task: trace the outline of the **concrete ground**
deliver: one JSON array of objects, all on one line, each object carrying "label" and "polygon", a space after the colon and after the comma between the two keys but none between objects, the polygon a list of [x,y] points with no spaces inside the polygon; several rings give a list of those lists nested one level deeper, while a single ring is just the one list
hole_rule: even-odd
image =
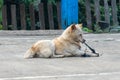
[{"label": "concrete ground", "polygon": [[52,39],[60,34],[63,31],[59,31],[59,33],[58,33],[55,31],[51,31],[50,33],[47,31],[48,34],[44,34],[33,32],[28,31],[28,32],[23,31],[19,32],[20,31],[16,32],[12,31],[10,32],[4,31],[0,31],[0,80],[120,80],[120,34],[84,34],[85,39],[86,39],[88,44],[95,48],[99,53],[103,53],[104,54],[100,57],[76,57],[56,58],[48,59],[40,58],[28,59],[24,59],[23,56],[27,49],[35,42],[42,39]]}]

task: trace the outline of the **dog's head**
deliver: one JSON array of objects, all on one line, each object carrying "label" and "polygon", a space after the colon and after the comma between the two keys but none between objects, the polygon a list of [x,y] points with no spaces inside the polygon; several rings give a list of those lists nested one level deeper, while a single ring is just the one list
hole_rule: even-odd
[{"label": "dog's head", "polygon": [[83,24],[73,24],[69,27],[71,28],[70,33],[71,31],[71,37],[72,37],[74,41],[81,42],[83,42],[84,39],[83,38],[82,25]]},{"label": "dog's head", "polygon": [[64,32],[67,37],[68,38],[73,40],[77,42],[83,42],[84,41],[83,36],[82,28],[82,24],[73,24],[69,26],[65,31],[66,32]]}]

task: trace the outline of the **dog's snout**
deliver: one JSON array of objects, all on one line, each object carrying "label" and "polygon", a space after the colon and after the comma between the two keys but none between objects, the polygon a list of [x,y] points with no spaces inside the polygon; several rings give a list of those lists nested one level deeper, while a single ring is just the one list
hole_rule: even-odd
[{"label": "dog's snout", "polygon": [[86,40],[84,39],[83,38],[81,42],[84,43],[85,43]]}]

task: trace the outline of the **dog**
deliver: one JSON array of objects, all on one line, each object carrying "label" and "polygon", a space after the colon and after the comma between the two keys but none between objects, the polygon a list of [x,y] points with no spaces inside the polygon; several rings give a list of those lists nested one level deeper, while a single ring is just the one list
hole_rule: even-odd
[{"label": "dog", "polygon": [[95,54],[92,54],[92,53],[85,50],[81,50],[82,46],[81,45],[84,40],[83,35],[82,28],[82,24],[71,24],[71,25],[67,27],[67,28],[59,37],[55,38],[52,40],[40,40],[34,44],[28,49],[24,56],[24,58],[28,59],[29,58],[39,57],[42,58],[61,58],[66,57],[79,56],[88,55],[92,57],[96,57],[99,55]]}]

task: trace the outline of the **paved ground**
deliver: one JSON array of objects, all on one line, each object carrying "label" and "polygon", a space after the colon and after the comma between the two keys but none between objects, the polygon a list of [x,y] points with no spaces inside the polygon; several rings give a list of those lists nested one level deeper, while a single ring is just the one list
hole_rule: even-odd
[{"label": "paved ground", "polygon": [[88,43],[95,48],[98,52],[102,53],[104,54],[100,57],[85,57],[87,58],[79,57],[60,58],[48,59],[39,58],[33,59],[23,59],[23,55],[28,48],[35,42],[38,40],[43,39],[52,39],[59,35],[42,35],[34,36],[36,35],[31,36],[27,34],[27,36],[24,35],[20,36],[21,35],[14,36],[7,34],[9,35],[1,35],[3,34],[1,31],[0,42],[0,80],[120,80],[120,34],[85,34],[84,36]]}]

